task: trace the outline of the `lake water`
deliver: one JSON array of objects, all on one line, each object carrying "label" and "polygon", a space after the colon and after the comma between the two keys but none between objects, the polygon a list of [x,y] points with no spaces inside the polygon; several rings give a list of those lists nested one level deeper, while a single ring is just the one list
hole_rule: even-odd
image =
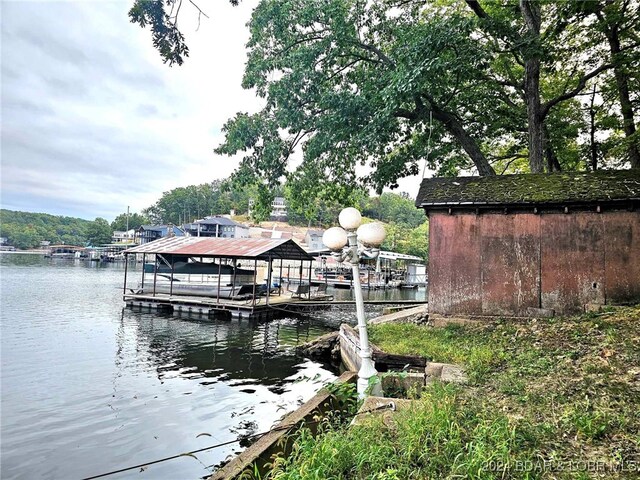
[{"label": "lake water", "polygon": [[[34,478],[59,479],[83,478],[232,440],[239,436],[268,430],[278,419],[301,404],[338,373],[335,368],[295,356],[295,346],[337,328],[342,321],[355,322],[353,308],[331,309],[309,317],[281,318],[265,322],[219,319],[199,319],[124,309],[121,294],[124,266],[68,260],[45,259],[36,255],[0,254],[1,346],[0,476],[4,479]],[[208,476],[217,464],[243,449],[238,443],[196,454],[197,459],[187,456],[148,467],[107,477],[114,479],[196,479]],[[364,292],[372,298],[413,298],[415,291]],[[335,291],[338,298],[350,297],[350,290]],[[367,309],[368,316],[377,316],[381,307]]]}]

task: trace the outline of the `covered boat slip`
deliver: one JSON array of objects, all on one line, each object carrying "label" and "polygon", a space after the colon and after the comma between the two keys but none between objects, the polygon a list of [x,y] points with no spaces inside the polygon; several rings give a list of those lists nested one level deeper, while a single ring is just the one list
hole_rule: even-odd
[{"label": "covered boat slip", "polygon": [[[312,301],[330,300],[322,287],[311,287],[312,263],[315,259],[290,239],[242,239],[199,237],[167,237],[126,250],[125,255],[136,255],[143,263],[141,278],[135,279],[129,278],[126,265],[123,292],[123,298],[128,307],[147,307],[189,312],[207,315],[216,311],[227,311],[239,316],[245,316],[277,310],[295,311]],[[283,280],[283,273],[286,269],[288,274],[297,273],[295,282]]]}]

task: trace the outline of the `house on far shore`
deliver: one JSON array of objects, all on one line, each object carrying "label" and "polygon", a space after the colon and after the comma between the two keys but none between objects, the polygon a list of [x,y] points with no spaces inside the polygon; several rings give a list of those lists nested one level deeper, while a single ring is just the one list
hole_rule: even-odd
[{"label": "house on far shore", "polygon": [[308,247],[308,251],[317,251],[322,250],[326,248],[322,241],[322,237],[324,232],[323,230],[311,230],[311,229],[306,232],[305,238],[305,242]]},{"label": "house on far shore", "polygon": [[640,170],[574,172],[482,177],[436,178],[423,180],[415,204],[429,216],[429,315],[466,316],[549,316],[582,312],[592,305],[640,303]]},{"label": "house on far shore", "polygon": [[183,229],[177,226],[170,224],[166,225],[142,225],[137,229],[135,241],[136,244],[145,244],[160,238],[177,236],[178,237],[187,235]]},{"label": "house on far shore", "polygon": [[286,201],[284,197],[275,197],[272,202],[271,205],[270,219],[276,221],[287,221],[288,215]]},{"label": "house on far shore", "polygon": [[137,237],[135,229],[131,229],[127,231],[114,231],[112,237],[112,243],[117,244],[135,243]]},{"label": "house on far shore", "polygon": [[229,238],[249,238],[249,228],[224,216],[209,216],[191,223],[183,225],[184,230],[191,236]]}]

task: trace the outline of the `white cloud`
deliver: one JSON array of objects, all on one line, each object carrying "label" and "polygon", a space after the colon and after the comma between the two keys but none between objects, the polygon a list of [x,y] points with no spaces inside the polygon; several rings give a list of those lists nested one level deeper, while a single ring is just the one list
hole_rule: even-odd
[{"label": "white cloud", "polygon": [[[241,89],[249,33],[246,24],[258,0],[245,0],[236,8],[224,0],[202,4],[210,19],[202,18],[197,29],[197,11],[186,1],[180,15],[180,25],[190,49],[190,55],[182,66],[167,67],[151,44],[150,32],[130,23],[127,14],[133,1],[3,2],[2,23],[2,157],[1,179],[3,208],[94,218],[99,215],[111,219],[131,206],[132,211],[139,211],[155,202],[163,192],[181,186],[202,183],[229,176],[238,164],[238,158],[214,155],[213,150],[223,140],[222,125],[238,111],[256,111],[264,104],[250,91]],[[400,181],[401,189],[415,195],[419,183],[414,177]]]},{"label": "white cloud", "polygon": [[233,171],[238,161],[214,155],[213,150],[222,140],[221,129],[224,122],[238,111],[254,111],[261,105],[251,92],[242,90],[241,83],[248,32],[245,26],[256,1],[246,1],[236,8],[223,1],[207,5],[208,19],[203,18],[198,32],[196,11],[185,3],[181,15],[181,28],[187,37],[191,55],[182,67],[167,67],[151,44],[150,32],[130,23],[127,14],[132,2],[7,2],[3,3],[2,32],[2,207],[92,218],[99,215],[112,218],[130,205],[134,211],[150,205],[165,191],[177,187],[226,177]]}]

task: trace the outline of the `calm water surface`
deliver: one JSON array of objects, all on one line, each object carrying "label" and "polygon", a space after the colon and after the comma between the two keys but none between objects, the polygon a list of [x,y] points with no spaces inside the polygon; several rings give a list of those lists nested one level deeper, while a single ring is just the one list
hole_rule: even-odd
[{"label": "calm water surface", "polygon": [[[279,319],[260,323],[246,320],[200,319],[122,309],[121,289],[124,267],[69,260],[52,260],[33,255],[0,254],[1,321],[1,402],[0,421],[1,475],[2,479],[24,478],[69,479],[86,477],[231,440],[243,435],[267,430],[283,415],[311,397],[324,384],[338,373],[331,367],[295,356],[294,346],[336,328],[343,321],[355,322],[353,309],[330,310],[308,317]],[[219,462],[241,450],[239,443],[152,466],[142,472],[135,470],[108,478],[195,479],[207,476]],[[415,291],[365,292],[371,298],[413,298]],[[368,316],[379,315],[380,307],[368,309]],[[335,291],[340,298],[349,297],[350,291]]]}]

